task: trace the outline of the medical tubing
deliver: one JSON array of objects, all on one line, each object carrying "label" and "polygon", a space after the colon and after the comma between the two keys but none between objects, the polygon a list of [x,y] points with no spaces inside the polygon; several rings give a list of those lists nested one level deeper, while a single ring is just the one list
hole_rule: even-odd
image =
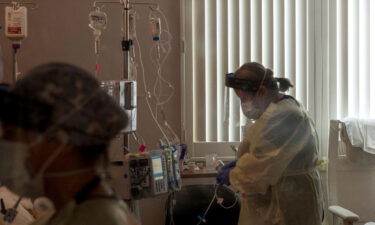
[{"label": "medical tubing", "polygon": [[167,19],[165,15],[162,10],[159,9],[161,8],[156,8],[155,10],[161,14],[166,24],[166,28],[168,29],[165,29],[169,31],[170,29],[169,28],[169,24]]},{"label": "medical tubing", "polygon": [[[139,53],[140,62],[141,66],[143,80],[145,92],[146,103],[148,107],[152,117],[158,127],[162,133],[164,137],[164,138],[168,143],[169,146],[170,144],[168,137],[159,123],[152,109],[151,105],[149,101],[149,94],[150,92],[148,90],[145,77],[145,73],[142,56],[141,49],[139,42],[137,38],[136,28],[136,24],[134,22],[133,27],[133,32],[134,40],[137,46]],[[168,53],[164,58],[163,63],[171,50],[169,48],[167,53]],[[159,64],[159,67],[160,73],[158,72],[159,75],[161,72],[161,64]],[[159,102],[158,98],[155,94],[155,98],[157,99],[157,103]],[[169,26],[167,23],[167,28],[169,31]],[[165,17],[165,15],[161,12],[161,14],[163,14],[164,19]],[[156,106],[157,107],[158,104],[156,104]],[[156,112],[157,112],[157,108],[156,108]],[[143,137],[142,140],[144,142]],[[170,82],[169,85],[171,86]]]},{"label": "medical tubing", "polygon": [[144,65],[143,64],[143,60],[142,56],[141,47],[138,40],[136,28],[136,24],[134,22],[134,32],[133,30],[134,41],[137,46],[139,53],[139,59],[141,67],[143,82],[145,94],[146,103],[151,115],[157,126],[167,141],[170,146],[170,144],[167,135],[165,134],[154,113],[152,110],[151,105],[148,98],[149,98],[150,93],[147,88],[146,78],[145,73]]},{"label": "medical tubing", "polygon": [[137,137],[136,138],[135,132],[132,132],[132,136],[135,141],[140,145],[141,145],[141,143]]},{"label": "medical tubing", "polygon": [[167,127],[174,137],[178,143],[180,143],[180,139],[179,138],[173,129],[168,122],[167,118],[164,111],[163,107],[161,107],[161,111],[162,117],[164,121],[164,125]]},{"label": "medical tubing", "polygon": [[[217,194],[218,189],[220,185],[215,184],[215,189],[213,197],[210,203],[205,212],[201,218],[204,220],[208,212],[211,208],[215,199],[217,200],[217,204],[221,207],[227,210],[231,209],[231,208],[235,207],[238,202],[238,198],[233,191],[232,191],[235,197],[235,202],[230,206],[225,206],[221,203],[218,202],[219,198]],[[197,224],[198,225],[200,225],[202,221],[201,219]]]},{"label": "medical tubing", "polygon": [[214,195],[211,201],[204,214],[202,215],[204,216],[199,216],[199,218],[201,218],[197,224],[198,225],[200,225],[205,218],[208,212],[211,208],[213,204],[216,197],[216,195]]},{"label": "medical tubing", "polygon": [[[235,197],[235,202],[230,206],[225,206],[221,203],[218,203],[222,208],[227,209],[227,210],[232,208],[235,207],[238,202],[238,198],[235,194],[234,191],[233,193]],[[217,194],[217,191],[219,186],[217,186],[217,188],[215,190],[215,196],[218,201],[219,198]]]},{"label": "medical tubing", "polygon": [[164,137],[168,143],[170,145],[169,141],[166,135],[154,114],[152,110],[151,105],[148,98],[148,92],[146,80],[145,75],[145,71],[142,58],[141,49],[139,42],[135,33],[135,40],[134,40],[139,52],[140,63],[144,86],[145,96],[146,102],[149,109],[151,115],[156,124],[160,130]]},{"label": "medical tubing", "polygon": [[13,82],[16,82],[17,81],[18,73],[18,50],[20,49],[21,45],[18,43],[14,42],[12,43],[13,53]]},{"label": "medical tubing", "polygon": [[142,134],[141,136],[136,130],[134,133],[138,140],[139,138],[141,142],[141,144],[144,144],[142,145],[147,146],[145,141],[143,137],[142,138]]},{"label": "medical tubing", "polygon": [[[165,56],[160,63],[160,60],[154,60],[155,57],[153,57],[153,49],[155,49],[158,44],[159,43],[157,43],[153,45],[149,52],[150,58],[152,62],[157,69],[157,78],[153,89],[154,94],[157,99],[157,105],[163,105],[170,101],[170,100],[174,95],[175,89],[173,85],[169,82],[163,78],[162,73],[162,67],[165,62],[166,59],[170,53],[170,48],[168,48],[168,49]],[[161,96],[156,93],[157,86],[159,85],[159,93],[161,93],[161,82],[162,82],[166,83],[168,87],[172,89],[172,91],[165,101],[161,102],[160,99]],[[171,41],[169,40],[165,42],[169,43]],[[169,33],[168,31],[165,32]]]},{"label": "medical tubing", "polygon": [[[171,39],[173,38],[169,31],[169,26],[168,21],[165,15],[161,10],[157,8],[155,11],[159,13],[162,16],[167,28],[166,30],[162,30],[162,32],[166,33],[169,37],[164,42],[162,38],[161,40],[156,42],[152,47],[149,52],[151,60],[157,69],[157,75],[158,73],[157,79],[154,86],[154,94],[157,100],[157,105],[163,105],[170,101],[170,100],[173,96],[175,91],[175,89],[171,83],[170,83],[163,78],[161,74],[162,67],[171,51]],[[166,98],[168,99],[160,103],[160,93],[158,97],[158,94],[156,92],[156,88],[159,83],[159,89],[161,89],[161,81],[165,82],[172,91],[171,95]],[[155,61],[153,56],[152,55],[152,50],[155,49],[160,52],[160,45],[167,45],[167,50],[164,57],[161,60],[159,57],[155,57],[159,60]],[[152,12],[151,10],[150,15]]]},{"label": "medical tubing", "polygon": [[166,213],[166,217],[170,216],[169,217],[169,225],[175,225],[174,218],[173,219],[173,214],[175,198],[175,193],[174,191],[170,193],[167,200],[165,208]]}]

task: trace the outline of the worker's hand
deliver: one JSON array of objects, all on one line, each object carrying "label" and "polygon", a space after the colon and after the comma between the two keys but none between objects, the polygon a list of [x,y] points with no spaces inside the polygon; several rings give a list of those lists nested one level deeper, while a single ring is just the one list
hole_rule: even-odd
[{"label": "worker's hand", "polygon": [[230,185],[229,177],[230,171],[236,166],[236,162],[238,162],[235,160],[223,166],[218,172],[218,174],[216,178],[218,184],[221,185]]}]

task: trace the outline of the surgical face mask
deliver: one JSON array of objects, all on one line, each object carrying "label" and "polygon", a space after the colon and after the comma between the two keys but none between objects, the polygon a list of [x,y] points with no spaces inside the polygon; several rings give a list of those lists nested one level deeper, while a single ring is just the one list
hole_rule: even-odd
[{"label": "surgical face mask", "polygon": [[255,107],[252,101],[247,101],[245,102],[241,102],[241,106],[243,114],[249,119],[256,120],[263,114],[263,110],[260,109]]},{"label": "surgical face mask", "polygon": [[0,180],[1,184],[7,187],[14,192],[19,195],[24,193],[25,184],[30,181],[30,175],[26,167],[26,160],[28,156],[27,145],[17,142],[9,141],[0,139]]},{"label": "surgical face mask", "polygon": [[61,152],[64,146],[63,145],[57,149],[55,151],[50,158],[46,160],[37,173],[33,174],[28,167],[27,164],[28,153],[30,148],[41,141],[43,139],[39,139],[29,145],[17,142],[9,141],[0,138],[0,180],[1,184],[7,187],[11,190],[18,195],[33,198],[39,197],[44,195],[44,184],[43,177],[45,171]]}]

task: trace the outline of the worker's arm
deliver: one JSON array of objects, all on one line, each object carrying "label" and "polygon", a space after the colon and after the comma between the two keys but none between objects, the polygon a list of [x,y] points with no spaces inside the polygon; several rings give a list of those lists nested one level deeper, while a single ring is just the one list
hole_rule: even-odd
[{"label": "worker's arm", "polygon": [[314,134],[313,129],[307,117],[295,110],[278,113],[262,116],[260,120],[254,126],[249,138],[250,143],[249,148],[249,152],[244,154],[238,161],[236,166],[230,173],[230,181],[233,186],[240,191],[248,195],[255,194],[265,194],[269,186],[276,184],[293,158],[303,149],[316,143],[310,139],[314,139]]}]

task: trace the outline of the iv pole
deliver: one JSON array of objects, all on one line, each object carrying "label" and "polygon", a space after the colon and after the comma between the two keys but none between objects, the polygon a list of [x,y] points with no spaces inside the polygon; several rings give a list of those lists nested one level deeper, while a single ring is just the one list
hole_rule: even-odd
[{"label": "iv pole", "polygon": [[[130,50],[132,46],[132,41],[130,40],[129,23],[129,13],[130,7],[129,0],[123,0],[124,13],[123,14],[123,28],[124,36],[122,42],[122,46],[124,62],[123,73],[123,77],[124,79],[128,79],[130,70],[129,69],[129,60]],[[141,219],[139,201],[137,200],[132,200],[128,203],[130,203],[130,207],[133,212],[135,215],[139,220]],[[128,134],[124,134],[124,147],[125,149],[129,149],[130,145],[129,136]]]},{"label": "iv pole", "polygon": [[[124,62],[123,67],[123,79],[129,79],[130,67],[129,69],[130,51],[132,47],[133,43],[134,42],[130,39],[129,22],[129,12],[131,8],[132,5],[144,5],[158,7],[158,5],[153,3],[147,3],[143,2],[137,3],[130,2],[129,0],[120,0],[118,1],[94,1],[94,7],[98,7],[97,6],[98,3],[103,4],[107,4],[120,3],[123,7],[124,11],[123,12],[123,32],[124,34],[122,42],[122,46]],[[139,220],[140,218],[140,211],[139,200],[131,200],[130,203],[130,207],[132,211]],[[129,139],[129,134],[124,134],[124,140],[123,138],[124,144],[124,149],[129,149],[130,144]]]}]

